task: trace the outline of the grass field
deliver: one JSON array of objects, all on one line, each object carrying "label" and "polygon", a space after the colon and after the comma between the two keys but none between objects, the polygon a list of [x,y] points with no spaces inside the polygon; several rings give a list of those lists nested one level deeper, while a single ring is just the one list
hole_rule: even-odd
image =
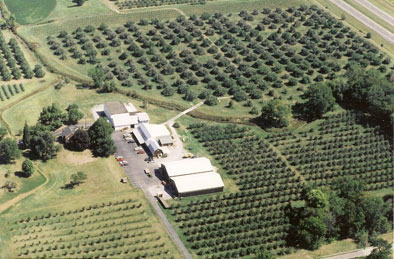
[{"label": "grass field", "polygon": [[16,21],[20,24],[26,24],[35,23],[47,17],[50,13],[56,6],[56,0],[4,0],[10,12],[15,15]]}]

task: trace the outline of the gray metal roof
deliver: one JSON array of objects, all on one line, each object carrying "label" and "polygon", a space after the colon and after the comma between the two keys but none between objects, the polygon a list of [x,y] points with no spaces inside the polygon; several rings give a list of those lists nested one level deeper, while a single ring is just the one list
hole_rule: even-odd
[{"label": "gray metal roof", "polygon": [[158,140],[161,146],[162,145],[166,145],[174,143],[173,142],[173,138],[172,140],[171,136],[161,136],[163,137],[159,137]]}]

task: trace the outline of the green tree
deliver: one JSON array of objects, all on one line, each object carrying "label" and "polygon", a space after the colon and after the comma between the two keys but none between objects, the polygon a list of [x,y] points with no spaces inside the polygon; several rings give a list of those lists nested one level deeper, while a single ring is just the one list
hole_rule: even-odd
[{"label": "green tree", "polygon": [[112,139],[111,140],[111,135],[113,131],[111,124],[107,122],[104,118],[99,118],[89,129],[88,133],[90,138],[91,146],[94,155],[98,156],[102,156],[106,157],[112,154],[116,151],[116,148]]},{"label": "green tree", "polygon": [[69,143],[71,149],[78,151],[82,151],[90,147],[90,139],[89,134],[87,131],[80,129],[78,129],[74,134],[71,139]]},{"label": "green tree", "polygon": [[62,126],[64,119],[65,121],[66,116],[54,102],[51,106],[44,107],[42,111],[38,120],[41,124],[47,126],[51,130],[55,130]]},{"label": "green tree", "polygon": [[25,175],[29,177],[34,173],[34,167],[32,162],[30,161],[32,160],[26,159],[22,164],[22,171],[24,174]]},{"label": "green tree", "polygon": [[333,109],[335,102],[335,98],[334,98],[330,87],[329,87],[324,83],[317,83],[310,86],[306,92],[303,98],[308,99],[303,105],[303,110],[304,116],[310,119],[314,119],[321,118],[323,114]]},{"label": "green tree", "polygon": [[289,126],[288,125],[289,123],[288,118],[290,114],[290,110],[289,107],[278,100],[272,100],[263,105],[262,109],[262,113],[260,117],[261,122],[263,127],[264,126],[273,127],[279,127],[277,128]]},{"label": "green tree", "polygon": [[302,219],[299,224],[297,234],[301,247],[312,250],[319,248],[324,242],[324,238],[327,232],[327,228],[325,224],[324,214],[318,214],[320,215],[306,217]]},{"label": "green tree", "polygon": [[388,208],[382,199],[377,197],[366,197],[362,199],[361,207],[365,216],[365,223],[366,229],[370,235],[376,233],[380,234],[381,233],[385,233],[389,228],[389,224],[387,219],[385,215],[387,214]]},{"label": "green tree", "polygon": [[372,251],[371,254],[366,257],[366,259],[390,259],[392,254],[392,245],[387,241],[383,239],[379,238],[372,241],[371,244],[375,247]]},{"label": "green tree", "polygon": [[205,100],[204,103],[205,104],[211,106],[217,105],[219,102],[217,98],[218,97],[216,97],[212,95],[208,95]]},{"label": "green tree", "polygon": [[18,148],[17,142],[15,140],[8,138],[6,138],[0,141],[0,162],[3,163],[10,163],[11,161],[20,157],[20,152]]},{"label": "green tree", "polygon": [[105,93],[110,93],[114,91],[115,91],[116,87],[116,85],[114,81],[112,80],[108,81],[105,81],[101,88],[101,91]]},{"label": "green tree", "polygon": [[94,82],[94,87],[99,88],[100,88],[103,86],[104,82],[104,80],[106,76],[104,72],[101,68],[97,67],[94,68],[88,71],[89,78],[90,76]]},{"label": "green tree", "polygon": [[93,154],[96,156],[107,157],[115,153],[116,151],[116,147],[114,144],[113,140],[109,137],[105,138],[97,139],[95,147],[93,150]]},{"label": "green tree", "polygon": [[87,179],[87,175],[85,173],[81,172],[78,172],[71,175],[70,185],[71,184],[73,186],[77,186],[81,184]]},{"label": "green tree", "polygon": [[269,251],[265,249],[258,249],[256,252],[255,257],[256,255],[256,259],[275,259],[275,255]]},{"label": "green tree", "polygon": [[35,64],[35,67],[33,71],[35,75],[37,78],[41,78],[45,76],[45,73],[42,68],[41,65],[37,64],[36,66]]},{"label": "green tree", "polygon": [[55,138],[51,132],[44,126],[40,124],[36,124],[34,127],[30,128],[30,132],[31,136],[28,140],[32,154],[38,158],[42,159],[44,161],[55,157],[60,147],[55,144]]},{"label": "green tree", "polygon": [[79,111],[79,108],[77,104],[70,104],[66,110],[67,112],[67,122],[70,124],[77,124],[80,119],[82,119],[83,115],[83,113]]},{"label": "green tree", "polygon": [[27,124],[27,122],[25,122],[23,130],[23,144],[25,148],[29,148],[30,147],[31,131],[30,127]]}]

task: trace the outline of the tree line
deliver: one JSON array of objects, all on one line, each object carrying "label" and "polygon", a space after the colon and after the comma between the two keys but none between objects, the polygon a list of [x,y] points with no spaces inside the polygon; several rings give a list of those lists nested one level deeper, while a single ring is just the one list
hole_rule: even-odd
[{"label": "tree line", "polygon": [[313,250],[317,249],[323,244],[335,240],[339,240],[347,238],[352,238],[358,243],[360,247],[365,247],[368,242],[373,243],[377,241],[377,235],[384,233],[392,229],[393,214],[392,213],[393,207],[392,203],[393,199],[392,195],[384,198],[386,201],[379,197],[368,196],[364,193],[365,185],[362,181],[354,179],[350,177],[345,177],[341,179],[338,179],[331,189],[327,188],[314,188],[312,185],[304,189],[303,196],[303,202],[293,203],[288,207],[287,212],[290,220],[291,226],[288,237],[288,243],[293,246]]}]

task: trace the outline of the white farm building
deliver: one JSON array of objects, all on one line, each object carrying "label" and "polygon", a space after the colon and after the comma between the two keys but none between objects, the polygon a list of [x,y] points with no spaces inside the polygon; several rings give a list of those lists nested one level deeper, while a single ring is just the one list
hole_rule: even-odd
[{"label": "white farm building", "polygon": [[167,147],[168,146],[173,144],[173,140],[169,131],[164,125],[142,123],[135,129],[134,129],[132,133],[137,142],[141,145],[145,145],[149,150],[152,156],[157,157],[161,157],[168,152]]},{"label": "white farm building", "polygon": [[204,157],[199,158],[185,159],[168,162],[162,162],[161,167],[164,178],[170,183],[171,187],[175,190],[175,194],[180,197],[185,197],[202,194],[205,194],[223,191],[224,185],[220,175],[215,172],[210,160]]},{"label": "white farm building", "polygon": [[133,104],[129,103],[127,104],[117,101],[113,102],[109,102],[104,104],[104,112],[109,121],[112,125],[115,130],[120,130],[126,128],[133,128],[137,125],[141,123],[149,123],[149,117],[147,113],[137,111]]}]

